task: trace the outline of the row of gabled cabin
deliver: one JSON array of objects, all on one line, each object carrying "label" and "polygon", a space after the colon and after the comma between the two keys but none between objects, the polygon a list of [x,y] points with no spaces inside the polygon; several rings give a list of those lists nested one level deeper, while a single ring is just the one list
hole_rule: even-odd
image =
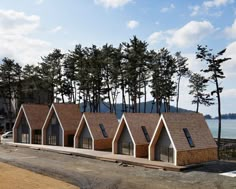
[{"label": "row of gabled cabin", "polygon": [[112,151],[113,154],[120,154],[129,155],[135,157],[145,158],[172,163],[176,165],[184,165],[209,161],[217,159],[217,146],[208,127],[202,114],[192,113],[163,113],[160,117],[158,114],[138,113],[124,113],[119,123],[115,115],[111,113],[81,113],[78,105],[72,104],[54,104],[49,108],[44,105],[31,105],[23,104],[20,109],[13,130],[14,142],[36,144],[63,146],[68,146],[78,148],[82,148],[94,150],[101,150]]}]

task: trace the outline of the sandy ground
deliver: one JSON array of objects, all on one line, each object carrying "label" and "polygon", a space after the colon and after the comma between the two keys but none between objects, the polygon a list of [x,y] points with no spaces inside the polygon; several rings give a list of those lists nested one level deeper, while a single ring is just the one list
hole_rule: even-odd
[{"label": "sandy ground", "polygon": [[[79,187],[82,189],[125,189],[129,188],[142,189],[201,189],[236,189],[236,179],[231,177],[221,176],[220,173],[236,170],[236,161],[220,161],[208,163],[201,167],[195,168],[187,171],[181,172],[166,171],[141,167],[127,165],[123,166],[118,163],[105,162],[99,160],[70,155],[60,154],[52,152],[27,148],[16,147],[0,144],[0,162],[6,163],[12,165],[63,181]],[[61,185],[57,186],[56,188],[62,188]],[[1,169],[0,171],[0,175],[2,175]]]},{"label": "sandy ground", "polygon": [[9,189],[59,189],[57,188],[64,189],[78,189],[78,187],[72,185],[61,181],[56,179],[55,179],[35,173],[34,173],[30,171],[15,167],[4,163],[0,163],[0,188]]}]

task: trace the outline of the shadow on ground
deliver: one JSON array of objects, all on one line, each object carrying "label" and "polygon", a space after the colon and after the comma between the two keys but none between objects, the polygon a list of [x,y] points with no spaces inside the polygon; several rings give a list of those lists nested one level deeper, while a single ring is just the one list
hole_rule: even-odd
[{"label": "shadow on ground", "polygon": [[222,173],[226,172],[235,171],[236,169],[236,161],[221,160],[219,161],[215,161],[206,163],[201,165],[201,166],[186,170],[185,172],[197,171],[201,172],[218,173]]}]

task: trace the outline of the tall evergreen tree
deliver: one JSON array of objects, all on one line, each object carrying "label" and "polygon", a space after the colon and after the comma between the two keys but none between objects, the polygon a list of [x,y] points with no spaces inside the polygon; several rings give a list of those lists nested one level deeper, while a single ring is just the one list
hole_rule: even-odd
[{"label": "tall evergreen tree", "polygon": [[[60,91],[60,89],[62,86],[62,75],[63,77],[62,70],[62,59],[64,55],[60,52],[62,51],[58,49],[54,49],[53,52],[44,57],[42,57],[42,62],[38,65],[40,65],[40,72],[41,78],[44,82],[45,87],[47,87],[49,92],[49,104],[53,103],[56,98],[57,100],[57,96]],[[63,93],[61,93],[62,99],[64,98]]]},{"label": "tall evergreen tree", "polygon": [[214,104],[213,102],[213,98],[210,97],[210,94],[205,93],[207,86],[207,84],[208,80],[204,78],[206,77],[199,75],[201,74],[193,73],[190,78],[189,81],[190,85],[189,86],[191,90],[190,90],[189,94],[194,96],[193,97],[192,104],[196,104],[197,105],[196,109],[196,113],[198,113],[199,109],[199,105],[202,104],[206,106],[209,106]]},{"label": "tall evergreen tree", "polygon": [[220,58],[226,51],[226,49],[224,49],[216,54],[214,54],[212,53],[212,49],[208,49],[208,48],[209,47],[205,46],[198,45],[197,49],[196,58],[206,62],[208,66],[206,69],[202,70],[203,72],[211,74],[210,75],[209,80],[211,80],[215,85],[215,91],[214,89],[211,93],[212,95],[216,94],[217,101],[218,107],[218,142],[218,159],[220,159],[219,150],[220,150],[221,138],[221,102],[220,93],[222,92],[223,88],[222,86],[221,88],[219,81],[224,78],[225,78],[223,71],[221,67],[222,63],[231,59],[232,58]]},{"label": "tall evergreen tree", "polygon": [[[76,45],[73,51],[69,51],[69,53],[66,57],[66,58],[64,62],[64,67],[65,77],[67,78],[69,86],[70,91],[69,100],[70,98],[72,102],[75,103],[77,102],[77,90],[78,92],[78,97],[79,95],[78,101],[80,104],[82,97],[82,90],[80,90],[81,80],[85,79],[87,77],[86,73],[88,73],[83,70],[85,62],[84,59],[85,56],[84,51],[81,45]],[[77,87],[78,85],[78,89]]]},{"label": "tall evergreen tree", "polygon": [[176,85],[173,79],[174,75],[176,71],[176,62],[175,60],[168,50],[164,48],[163,48],[157,53],[153,51],[152,52],[152,65],[151,69],[152,75],[151,87],[152,89],[151,93],[156,102],[156,109],[157,113],[160,113],[161,111],[162,104],[164,104],[164,110],[166,111],[170,111],[170,100],[171,102],[173,96],[175,95]]},{"label": "tall evergreen tree", "polygon": [[[128,90],[127,91],[129,94],[130,98],[132,102],[132,111],[135,112],[140,112],[141,110],[141,99],[144,94],[143,89],[147,87],[146,81],[147,67],[148,54],[147,51],[147,43],[144,41],[139,40],[135,35],[133,38],[134,39],[130,39],[130,43],[123,43],[124,47],[124,56],[126,60],[127,64],[126,65],[126,74]],[[138,99],[138,104],[137,102]]]},{"label": "tall evergreen tree", "polygon": [[13,99],[18,98],[17,93],[21,93],[16,89],[20,90],[20,86],[19,85],[18,86],[21,75],[21,67],[12,59],[6,57],[2,60],[2,64],[0,64],[0,91],[1,95],[5,101],[6,106],[7,110],[7,118],[9,121],[9,126],[10,127],[6,128],[11,130],[13,125],[13,103]]},{"label": "tall evergreen tree", "polygon": [[180,90],[180,86],[181,78],[184,77],[188,76],[189,74],[189,70],[187,66],[188,66],[187,61],[188,59],[187,58],[182,56],[180,51],[175,53],[176,62],[176,66],[177,82],[177,92],[176,97],[177,95],[176,100],[176,109],[177,113],[179,109],[179,104]]}]

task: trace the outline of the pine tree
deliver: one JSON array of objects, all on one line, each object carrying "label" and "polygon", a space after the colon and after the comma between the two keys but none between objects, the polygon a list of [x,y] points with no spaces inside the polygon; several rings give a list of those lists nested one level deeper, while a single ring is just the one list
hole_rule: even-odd
[{"label": "pine tree", "polygon": [[224,78],[225,78],[223,71],[221,67],[221,64],[226,61],[230,60],[232,58],[218,58],[221,57],[226,51],[226,49],[224,49],[216,54],[214,54],[212,53],[212,49],[208,49],[208,48],[209,47],[205,46],[198,45],[197,49],[196,58],[206,62],[208,66],[205,70],[202,70],[203,72],[211,74],[210,75],[209,80],[213,82],[215,85],[215,90],[212,91],[211,94],[212,95],[216,94],[217,101],[218,107],[218,122],[219,120],[218,127],[218,159],[220,159],[220,157],[219,153],[221,141],[221,100],[220,95],[223,90],[223,87],[221,87],[219,81]]},{"label": "pine tree", "polygon": [[62,59],[64,55],[60,52],[62,51],[58,49],[54,49],[54,51],[46,56],[44,57],[42,57],[42,62],[38,65],[40,65],[40,74],[41,78],[44,82],[44,87],[48,87],[49,93],[49,104],[53,103],[55,98],[56,99],[59,100],[59,98],[57,98],[57,96],[60,92],[63,100],[64,96],[64,95],[60,90],[63,84],[62,83],[62,75],[63,77],[62,70]]},{"label": "pine tree", "polygon": [[176,109],[177,113],[179,109],[179,104],[180,90],[180,86],[181,78],[184,77],[189,76],[189,70],[187,66],[188,66],[187,61],[188,59],[187,58],[182,56],[181,53],[182,52],[176,52],[175,56],[176,60],[176,64],[177,68],[176,67],[177,81],[177,92],[176,97],[177,95],[176,100]]},{"label": "pine tree", "polygon": [[206,106],[209,106],[214,104],[213,102],[213,98],[210,97],[210,94],[205,93],[207,86],[207,84],[208,80],[204,78],[206,77],[200,75],[200,74],[195,73],[193,74],[192,74],[189,80],[190,85],[189,86],[191,90],[190,90],[189,94],[194,96],[193,97],[192,104],[197,104],[196,113],[198,113],[199,109],[199,105],[202,104]]},{"label": "pine tree", "polygon": [[173,79],[174,75],[176,72],[176,62],[175,60],[168,50],[164,48],[163,48],[157,53],[153,51],[151,52],[152,60],[151,65],[152,63],[151,70],[152,78],[151,82],[151,86],[152,90],[151,93],[153,97],[156,102],[156,111],[157,113],[161,113],[162,104],[164,104],[164,108],[165,112],[170,111],[170,100],[171,102],[173,96],[175,95],[176,85]]},{"label": "pine tree", "polygon": [[0,92],[5,102],[7,110],[7,118],[9,121],[9,128],[6,128],[10,130],[11,130],[13,125],[13,111],[12,106],[13,106],[12,102],[15,97],[20,97],[15,95],[20,92],[18,91],[20,86],[18,85],[20,81],[19,80],[21,76],[21,67],[12,59],[6,57],[2,60],[2,64],[0,64]]}]

